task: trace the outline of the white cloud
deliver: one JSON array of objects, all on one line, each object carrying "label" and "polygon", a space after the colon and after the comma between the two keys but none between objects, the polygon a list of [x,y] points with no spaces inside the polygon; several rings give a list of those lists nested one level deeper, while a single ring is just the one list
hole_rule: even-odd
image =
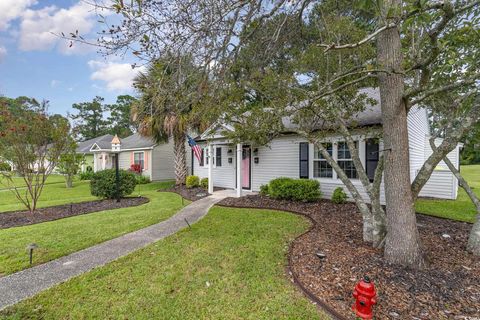
[{"label": "white cloud", "polygon": [[10,22],[20,17],[24,12],[27,8],[37,3],[37,0],[0,0],[0,31],[8,29]]},{"label": "white cloud", "polygon": [[23,14],[20,26],[19,39],[19,48],[26,51],[35,50],[46,50],[51,49],[57,46],[60,51],[66,54],[92,50],[94,48],[76,43],[70,48],[67,41],[58,37],[62,32],[66,34],[78,30],[79,35],[89,34],[93,29],[96,23],[93,6],[84,2],[80,2],[68,8],[59,8],[55,6],[49,6],[36,10],[27,9]]},{"label": "white cloud", "polygon": [[141,71],[145,71],[145,67],[139,67],[132,70],[131,64],[127,63],[105,62],[100,61],[96,60],[90,60],[88,63],[89,66],[93,71],[90,78],[93,80],[97,80],[105,82],[107,90],[114,91],[131,90],[133,80],[137,74]]},{"label": "white cloud", "polygon": [[0,47],[0,61],[1,63],[7,54],[7,49],[5,47],[1,46]]},{"label": "white cloud", "polygon": [[51,79],[50,85],[53,89],[54,88],[58,86],[61,82],[61,81],[53,79],[52,81]]}]

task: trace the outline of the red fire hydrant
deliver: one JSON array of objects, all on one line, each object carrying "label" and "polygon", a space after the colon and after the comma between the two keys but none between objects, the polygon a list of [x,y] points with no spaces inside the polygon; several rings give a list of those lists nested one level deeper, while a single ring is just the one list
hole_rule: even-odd
[{"label": "red fire hydrant", "polygon": [[361,281],[357,283],[354,290],[353,295],[356,301],[352,308],[356,315],[362,319],[373,319],[373,313],[372,308],[375,303],[376,305],[376,293],[374,284],[371,281],[368,276],[364,276],[364,277]]}]

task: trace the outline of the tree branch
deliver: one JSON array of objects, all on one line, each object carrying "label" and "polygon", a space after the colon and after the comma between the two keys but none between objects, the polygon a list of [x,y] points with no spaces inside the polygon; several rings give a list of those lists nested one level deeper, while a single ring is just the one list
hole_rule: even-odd
[{"label": "tree branch", "polygon": [[324,52],[328,52],[328,51],[333,49],[337,50],[346,49],[352,49],[360,46],[374,39],[377,35],[386,30],[397,26],[397,24],[393,23],[386,25],[378,29],[374,32],[368,35],[357,43],[346,44],[342,45],[337,45],[334,43],[327,45],[329,44],[319,44],[320,47],[324,47],[325,48]]},{"label": "tree branch", "polygon": [[420,93],[423,94],[410,102],[411,107],[418,104],[429,97],[436,94],[447,91],[459,88],[461,86],[474,84],[480,77],[480,72],[479,72],[468,78],[460,80],[454,83],[452,83],[439,87],[434,88],[427,90],[423,90],[419,88],[412,89],[407,91],[404,96],[404,99],[408,99]]}]

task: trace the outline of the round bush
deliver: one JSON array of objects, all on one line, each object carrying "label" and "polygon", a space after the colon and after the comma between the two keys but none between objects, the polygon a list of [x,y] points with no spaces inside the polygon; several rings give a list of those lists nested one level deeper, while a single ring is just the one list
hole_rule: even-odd
[{"label": "round bush", "polygon": [[334,191],[331,198],[332,202],[336,203],[337,204],[341,204],[345,203],[347,199],[347,195],[341,187],[337,187]]},{"label": "round bush", "polygon": [[[116,198],[116,176],[115,169],[108,169],[110,170],[105,170],[94,173],[90,183],[91,194],[95,196],[111,199]],[[120,196],[123,197],[131,194],[134,190],[137,183],[136,177],[133,173],[123,170],[119,170],[120,185],[119,186]]]},{"label": "round bush", "polygon": [[267,196],[269,193],[269,185],[267,184],[260,186],[260,190],[259,194],[263,196]]},{"label": "round bush", "polygon": [[273,180],[269,182],[268,192],[271,197],[277,199],[293,200],[297,201],[310,202],[318,200],[321,196],[320,185],[317,180],[303,179],[295,179],[282,177]]},{"label": "round bush", "polygon": [[200,186],[203,188],[207,189],[208,187],[208,178],[202,178],[200,181]]},{"label": "round bush", "polygon": [[198,187],[200,185],[200,181],[199,177],[194,175],[189,175],[191,176],[187,176],[186,181],[186,186],[187,188],[191,188]]}]

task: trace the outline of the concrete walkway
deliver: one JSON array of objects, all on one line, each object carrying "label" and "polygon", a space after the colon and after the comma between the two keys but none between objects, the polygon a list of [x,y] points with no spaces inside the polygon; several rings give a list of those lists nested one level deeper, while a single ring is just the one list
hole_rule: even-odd
[{"label": "concrete walkway", "polygon": [[43,264],[19,272],[0,279],[0,310],[32,296],[53,286],[124,256],[175,233],[188,226],[185,220],[192,224],[203,218],[214,204],[229,196],[234,196],[234,190],[221,190],[210,196],[193,202],[165,221],[127,234],[91,247]]}]

